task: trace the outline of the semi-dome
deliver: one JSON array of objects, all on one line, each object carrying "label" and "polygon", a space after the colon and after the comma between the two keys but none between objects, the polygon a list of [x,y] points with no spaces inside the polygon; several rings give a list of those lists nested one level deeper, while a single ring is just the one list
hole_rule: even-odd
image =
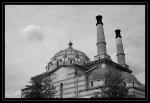
[{"label": "semi-dome", "polygon": [[104,68],[97,68],[93,70],[90,74],[90,75],[89,79],[92,80],[100,80],[105,78],[105,74],[109,72],[109,70]]},{"label": "semi-dome", "polygon": [[[89,79],[92,80],[100,80],[105,78],[105,74],[109,72],[111,70],[104,68],[95,68],[90,74]],[[136,78],[135,76],[130,73],[126,72],[121,72],[122,77],[124,78],[124,82],[129,83],[134,83],[132,82],[136,83],[140,84],[140,83]],[[111,71],[113,74],[113,75],[117,74],[115,72]]]},{"label": "semi-dome", "polygon": [[71,41],[68,45],[69,45],[69,46],[67,49],[63,50],[60,51],[53,56],[48,64],[49,68],[60,65],[68,65],[76,63],[77,64],[82,65],[90,62],[90,60],[86,54],[78,50],[73,48],[72,45],[73,45]]},{"label": "semi-dome", "polygon": [[135,76],[127,72],[121,72],[122,76],[124,77],[124,81],[130,83],[134,82],[140,84],[140,83]]}]

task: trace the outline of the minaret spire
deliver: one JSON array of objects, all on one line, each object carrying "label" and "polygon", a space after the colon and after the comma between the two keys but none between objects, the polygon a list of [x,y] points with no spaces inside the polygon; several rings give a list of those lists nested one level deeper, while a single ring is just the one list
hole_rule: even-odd
[{"label": "minaret spire", "polygon": [[115,36],[116,40],[116,44],[117,54],[117,58],[118,64],[119,64],[125,67],[129,67],[128,66],[126,63],[125,59],[125,55],[122,41],[122,37],[120,33],[122,31],[120,29],[116,29],[115,32],[116,34],[116,38]]},{"label": "minaret spire", "polygon": [[97,60],[105,58],[112,60],[111,59],[109,55],[107,55],[106,45],[104,31],[103,26],[102,17],[103,16],[99,15],[97,17],[96,15],[97,24],[96,22],[97,30],[97,44],[96,42],[97,48],[97,55],[95,56],[95,60]]}]

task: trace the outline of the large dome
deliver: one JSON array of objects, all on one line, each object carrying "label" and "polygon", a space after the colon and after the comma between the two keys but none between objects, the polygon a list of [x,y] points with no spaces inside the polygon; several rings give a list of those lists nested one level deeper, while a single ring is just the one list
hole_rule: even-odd
[{"label": "large dome", "polygon": [[89,63],[90,61],[90,60],[86,54],[80,51],[73,48],[72,45],[73,45],[71,41],[68,45],[70,46],[66,49],[61,51],[60,51],[54,55],[51,59],[51,60],[48,64],[49,68],[54,67],[60,65],[70,65],[75,63],[81,65],[86,64],[84,63]]}]

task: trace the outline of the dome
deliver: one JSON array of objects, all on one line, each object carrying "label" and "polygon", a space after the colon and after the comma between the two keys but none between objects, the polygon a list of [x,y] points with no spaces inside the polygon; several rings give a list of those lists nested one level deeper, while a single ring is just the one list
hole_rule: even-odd
[{"label": "dome", "polygon": [[140,83],[136,78],[135,76],[127,72],[121,72],[122,76],[124,77],[124,81],[130,83],[135,82],[136,83]]},{"label": "dome", "polygon": [[104,79],[105,75],[108,71],[107,69],[103,68],[97,68],[91,72],[89,79],[92,80],[97,80]]},{"label": "dome", "polygon": [[73,48],[72,45],[73,45],[71,41],[68,45],[70,46],[66,49],[64,50],[62,50],[57,53],[52,57],[50,62],[49,63],[49,67],[52,67],[58,65],[56,66],[60,65],[67,64],[67,65],[76,63],[77,64],[82,65],[86,63],[89,63],[90,61],[90,60],[85,53],[82,52]]},{"label": "dome", "polygon": [[[109,72],[111,70],[109,70],[105,68],[94,68],[96,69],[92,71],[89,78],[91,80],[97,80],[104,79],[105,78],[105,74]],[[140,83],[136,78],[135,76],[127,72],[121,72],[122,77],[123,77],[125,82],[131,83],[134,82],[140,84]],[[113,74],[113,75],[117,74],[115,72],[111,71]]]}]

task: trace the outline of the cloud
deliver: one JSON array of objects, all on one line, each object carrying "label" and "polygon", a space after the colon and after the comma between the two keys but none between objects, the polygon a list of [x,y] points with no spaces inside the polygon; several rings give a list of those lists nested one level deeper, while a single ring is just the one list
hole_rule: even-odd
[{"label": "cloud", "polygon": [[139,47],[135,45],[133,46],[131,46],[127,48],[125,52],[126,56],[126,61],[128,65],[129,65],[131,70],[132,70],[134,74],[140,73],[144,71],[145,71],[145,55],[143,51],[144,48],[143,47]]},{"label": "cloud", "polygon": [[36,25],[27,25],[22,31],[23,36],[25,36],[27,40],[32,42],[33,41],[39,41],[40,42],[44,40],[45,39],[45,35],[44,35],[41,27]]},{"label": "cloud", "polygon": [[13,93],[16,95],[20,95],[21,93],[21,91],[17,91]]},{"label": "cloud", "polygon": [[5,94],[5,98],[21,98],[21,92],[22,91],[18,90],[17,91],[9,93],[7,93]]}]

